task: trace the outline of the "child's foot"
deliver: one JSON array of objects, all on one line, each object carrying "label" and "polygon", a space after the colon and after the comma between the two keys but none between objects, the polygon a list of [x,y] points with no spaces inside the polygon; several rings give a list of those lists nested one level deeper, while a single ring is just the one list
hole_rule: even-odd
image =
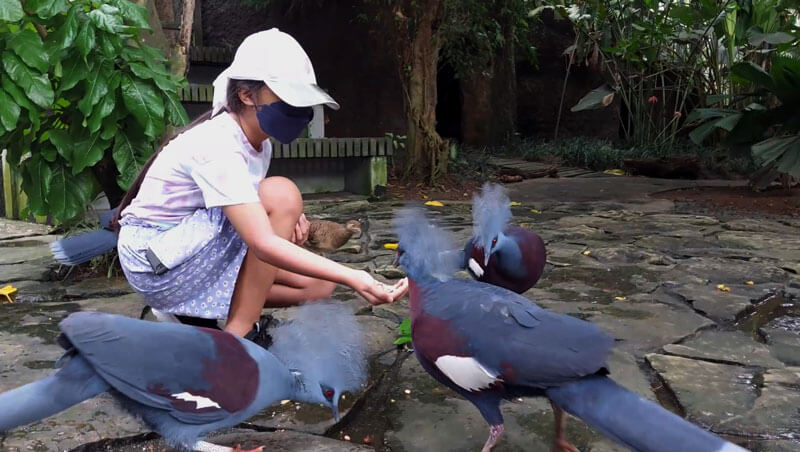
[{"label": "child's foot", "polygon": [[271,323],[274,322],[274,318],[270,315],[262,315],[258,322],[255,322],[253,329],[244,336],[244,338],[253,342],[267,349],[271,346],[273,341],[272,338],[268,332],[268,328]]}]

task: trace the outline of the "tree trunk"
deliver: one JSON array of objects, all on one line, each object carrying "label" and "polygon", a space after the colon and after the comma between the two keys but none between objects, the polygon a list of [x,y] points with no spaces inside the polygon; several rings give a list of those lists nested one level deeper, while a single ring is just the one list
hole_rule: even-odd
[{"label": "tree trunk", "polygon": [[433,0],[417,7],[415,17],[415,33],[405,42],[400,42],[403,47],[401,62],[402,80],[405,93],[405,108],[408,120],[405,174],[410,176],[432,180],[447,171],[448,153],[448,143],[440,137],[436,130],[437,74],[441,39],[439,27],[444,11],[444,0]]},{"label": "tree trunk", "polygon": [[103,158],[95,165],[91,168],[92,172],[106,196],[112,208],[116,207],[121,201],[125,193],[119,186],[117,182],[118,172],[110,150],[104,153]]},{"label": "tree trunk", "polygon": [[516,45],[516,32],[515,17],[502,11],[507,9],[508,0],[499,0],[496,4],[496,9],[503,32],[505,44],[501,47],[493,62],[493,74],[491,90],[491,102],[493,114],[491,123],[490,138],[494,143],[501,143],[508,140],[516,132],[517,116],[517,102]]},{"label": "tree trunk", "polygon": [[496,0],[493,7],[494,15],[502,27],[505,44],[492,57],[487,67],[478,67],[462,81],[462,138],[463,143],[477,146],[501,144],[514,134],[516,127],[517,96],[516,89],[515,24],[510,14],[502,12],[508,8],[508,0]]}]

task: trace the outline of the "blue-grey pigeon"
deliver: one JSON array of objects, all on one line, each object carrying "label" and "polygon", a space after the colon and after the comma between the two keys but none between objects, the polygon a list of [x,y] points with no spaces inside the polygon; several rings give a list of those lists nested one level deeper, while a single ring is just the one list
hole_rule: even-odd
[{"label": "blue-grey pigeon", "polygon": [[329,302],[314,302],[294,309],[291,317],[272,330],[273,344],[269,351],[254,343],[222,331],[179,324],[143,321],[122,316],[95,312],[75,312],[61,322],[58,342],[66,351],[57,364],[58,370],[50,376],[0,395],[0,432],[43,419],[99,394],[109,392],[131,413],[140,417],[148,427],[160,434],[169,445],[184,450],[216,451],[229,450],[200,440],[206,433],[236,425],[276,402],[287,399],[322,404],[330,408],[338,421],[338,402],[341,392],[358,390],[366,376],[365,349],[363,334],[351,311],[343,305]]},{"label": "blue-grey pigeon", "polygon": [[502,185],[487,183],[482,188],[481,193],[473,197],[473,236],[464,246],[462,268],[468,271],[472,277],[480,281],[499,286],[522,294],[532,287],[542,275],[546,260],[546,254],[544,242],[539,235],[527,229],[509,224],[512,217],[509,198]]},{"label": "blue-grey pigeon", "polygon": [[483,448],[484,452],[490,451],[504,431],[500,402],[518,397],[541,396],[549,399],[556,418],[555,449],[561,451],[578,451],[563,438],[564,410],[574,415],[614,441],[638,451],[655,452],[731,452],[744,450],[625,389],[608,377],[609,371],[606,362],[614,341],[594,325],[576,318],[547,311],[512,291],[477,281],[450,277],[458,266],[458,259],[443,251],[450,249],[450,238],[444,230],[434,227],[420,209],[404,209],[395,219],[394,225],[399,238],[398,261],[409,277],[409,287],[412,341],[416,356],[423,368],[437,380],[474,404],[490,426],[490,434]]}]

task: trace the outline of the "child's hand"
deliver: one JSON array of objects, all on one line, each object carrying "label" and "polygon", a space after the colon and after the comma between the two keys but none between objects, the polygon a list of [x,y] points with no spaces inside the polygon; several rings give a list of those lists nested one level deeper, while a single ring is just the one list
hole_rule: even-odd
[{"label": "child's hand", "polygon": [[307,241],[309,233],[310,222],[306,218],[305,214],[301,214],[295,227],[292,237],[291,241],[297,245],[301,246]]},{"label": "child's hand", "polygon": [[351,282],[347,284],[358,292],[362,296],[372,305],[378,305],[392,302],[404,294],[407,289],[407,280],[401,281],[393,286],[388,286],[376,280],[367,272],[354,270],[351,278]]}]

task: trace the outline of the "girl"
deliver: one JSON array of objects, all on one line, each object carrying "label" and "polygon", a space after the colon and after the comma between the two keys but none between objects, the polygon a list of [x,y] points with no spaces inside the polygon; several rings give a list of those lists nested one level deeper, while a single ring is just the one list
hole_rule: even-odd
[{"label": "girl", "polygon": [[338,104],[317,86],[312,64],[302,47],[289,35],[274,28],[248,36],[237,50],[232,64],[216,78],[212,111],[197,119],[150,158],[124,198],[115,220],[120,230],[118,244],[119,259],[129,282],[153,308],[176,315],[215,319],[227,318],[225,330],[247,338],[260,330],[258,320],[265,304],[276,307],[329,297],[337,283],[352,287],[371,304],[389,303],[403,295],[408,287],[405,280],[389,288],[373,279],[367,272],[354,270],[299,247],[307,238],[309,224],[302,212],[302,198],[296,185],[283,177],[266,177],[271,157],[270,136],[284,143],[295,140],[312,119],[314,105],[325,105],[338,110]]}]

